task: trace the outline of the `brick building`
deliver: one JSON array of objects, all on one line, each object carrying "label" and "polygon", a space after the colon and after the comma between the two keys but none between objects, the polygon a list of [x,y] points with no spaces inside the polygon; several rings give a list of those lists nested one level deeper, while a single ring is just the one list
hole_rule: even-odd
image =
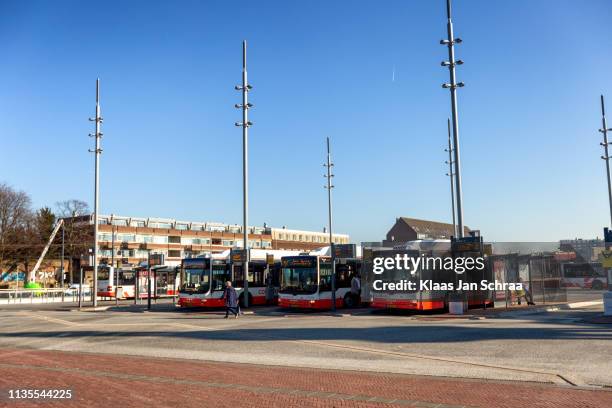
[{"label": "brick building", "polygon": [[[110,264],[114,258],[115,264],[137,264],[147,259],[149,253],[163,253],[167,264],[178,264],[182,258],[204,254],[221,252],[227,249],[242,247],[243,243],[242,226],[218,223],[182,221],[172,219],[128,217],[112,215],[99,215],[98,260],[101,264]],[[277,249],[310,250],[329,245],[329,233],[280,228],[264,227],[249,227],[249,247],[256,249]],[[86,231],[84,240],[93,242],[93,215],[65,219],[66,223],[74,228]],[[345,234],[333,234],[334,243],[349,243],[349,236]],[[82,261],[87,264],[87,259]]]},{"label": "brick building", "polygon": [[[403,217],[399,217],[391,228],[387,233],[383,245],[389,246],[398,245],[409,241],[425,239],[449,239],[455,235],[453,224]],[[468,236],[470,231],[469,227],[464,227],[464,236]]]}]

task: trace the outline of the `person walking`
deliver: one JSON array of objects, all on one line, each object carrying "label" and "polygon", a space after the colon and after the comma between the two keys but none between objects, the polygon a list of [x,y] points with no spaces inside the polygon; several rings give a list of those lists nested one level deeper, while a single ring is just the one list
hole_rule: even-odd
[{"label": "person walking", "polygon": [[226,314],[224,318],[228,319],[230,311],[234,315],[237,319],[239,314],[238,303],[238,296],[236,290],[232,286],[231,280],[226,281],[226,286],[222,297],[225,301]]}]

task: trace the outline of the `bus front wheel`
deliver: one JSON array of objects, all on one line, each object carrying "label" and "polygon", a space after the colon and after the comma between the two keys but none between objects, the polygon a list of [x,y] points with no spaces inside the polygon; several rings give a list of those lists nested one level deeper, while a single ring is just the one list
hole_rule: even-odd
[{"label": "bus front wheel", "polygon": [[355,297],[350,293],[347,293],[344,297],[344,307],[347,308],[354,308],[356,305]]}]

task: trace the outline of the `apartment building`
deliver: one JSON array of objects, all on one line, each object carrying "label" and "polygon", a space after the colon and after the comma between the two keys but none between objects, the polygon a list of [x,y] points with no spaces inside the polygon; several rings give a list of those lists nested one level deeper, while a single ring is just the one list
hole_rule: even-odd
[{"label": "apartment building", "polygon": [[[111,215],[99,215],[98,220],[98,261],[103,264],[130,264],[135,265],[147,259],[150,253],[164,254],[167,264],[180,264],[180,259],[209,253],[217,253],[229,249],[243,246],[243,234],[241,225],[207,222],[180,221],[175,219],[130,217]],[[249,247],[256,249],[277,249],[310,250],[329,245],[329,233],[279,228],[272,228],[265,225],[261,227],[249,227],[248,235]],[[93,215],[65,219],[66,222],[75,228],[86,229],[93,242]],[[345,234],[333,234],[334,243],[349,243],[349,236]]]},{"label": "apartment building", "polygon": [[[329,245],[329,233],[325,232],[318,232],[288,229],[284,228],[270,228],[273,249],[304,250],[309,250]],[[336,244],[349,244],[349,235],[343,234],[333,234],[333,242]]]}]

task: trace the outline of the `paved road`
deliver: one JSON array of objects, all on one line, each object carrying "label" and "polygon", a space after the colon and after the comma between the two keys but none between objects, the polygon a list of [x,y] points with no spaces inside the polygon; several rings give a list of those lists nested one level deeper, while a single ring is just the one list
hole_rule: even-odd
[{"label": "paved road", "polygon": [[[57,350],[71,353],[103,353],[102,362],[113,354],[149,357],[147,364],[164,364],[158,358],[174,358],[223,363],[244,363],[274,366],[351,370],[374,376],[375,372],[520,382],[526,381],[561,385],[564,392],[573,384],[584,387],[601,386],[612,387],[610,356],[612,352],[612,326],[583,323],[582,319],[600,313],[601,307],[516,317],[473,320],[378,314],[361,311],[346,317],[315,314],[288,314],[275,308],[261,309],[254,315],[247,315],[237,320],[223,320],[221,312],[193,312],[177,311],[169,305],[159,305],[154,312],[146,313],[141,309],[127,306],[104,312],[72,312],[51,310],[19,310],[12,308],[0,310],[0,347],[12,349]],[[156,376],[159,372],[146,369],[141,374]],[[431,401],[420,397],[407,400]],[[352,389],[348,394],[355,395],[360,390]],[[15,367],[3,367],[12,373]],[[269,368],[269,374],[281,369]],[[340,378],[347,373],[333,374]],[[24,362],[22,357],[13,363]],[[191,361],[184,364],[201,364]],[[76,361],[83,361],[80,354]],[[451,399],[446,403],[459,402]]]}]

